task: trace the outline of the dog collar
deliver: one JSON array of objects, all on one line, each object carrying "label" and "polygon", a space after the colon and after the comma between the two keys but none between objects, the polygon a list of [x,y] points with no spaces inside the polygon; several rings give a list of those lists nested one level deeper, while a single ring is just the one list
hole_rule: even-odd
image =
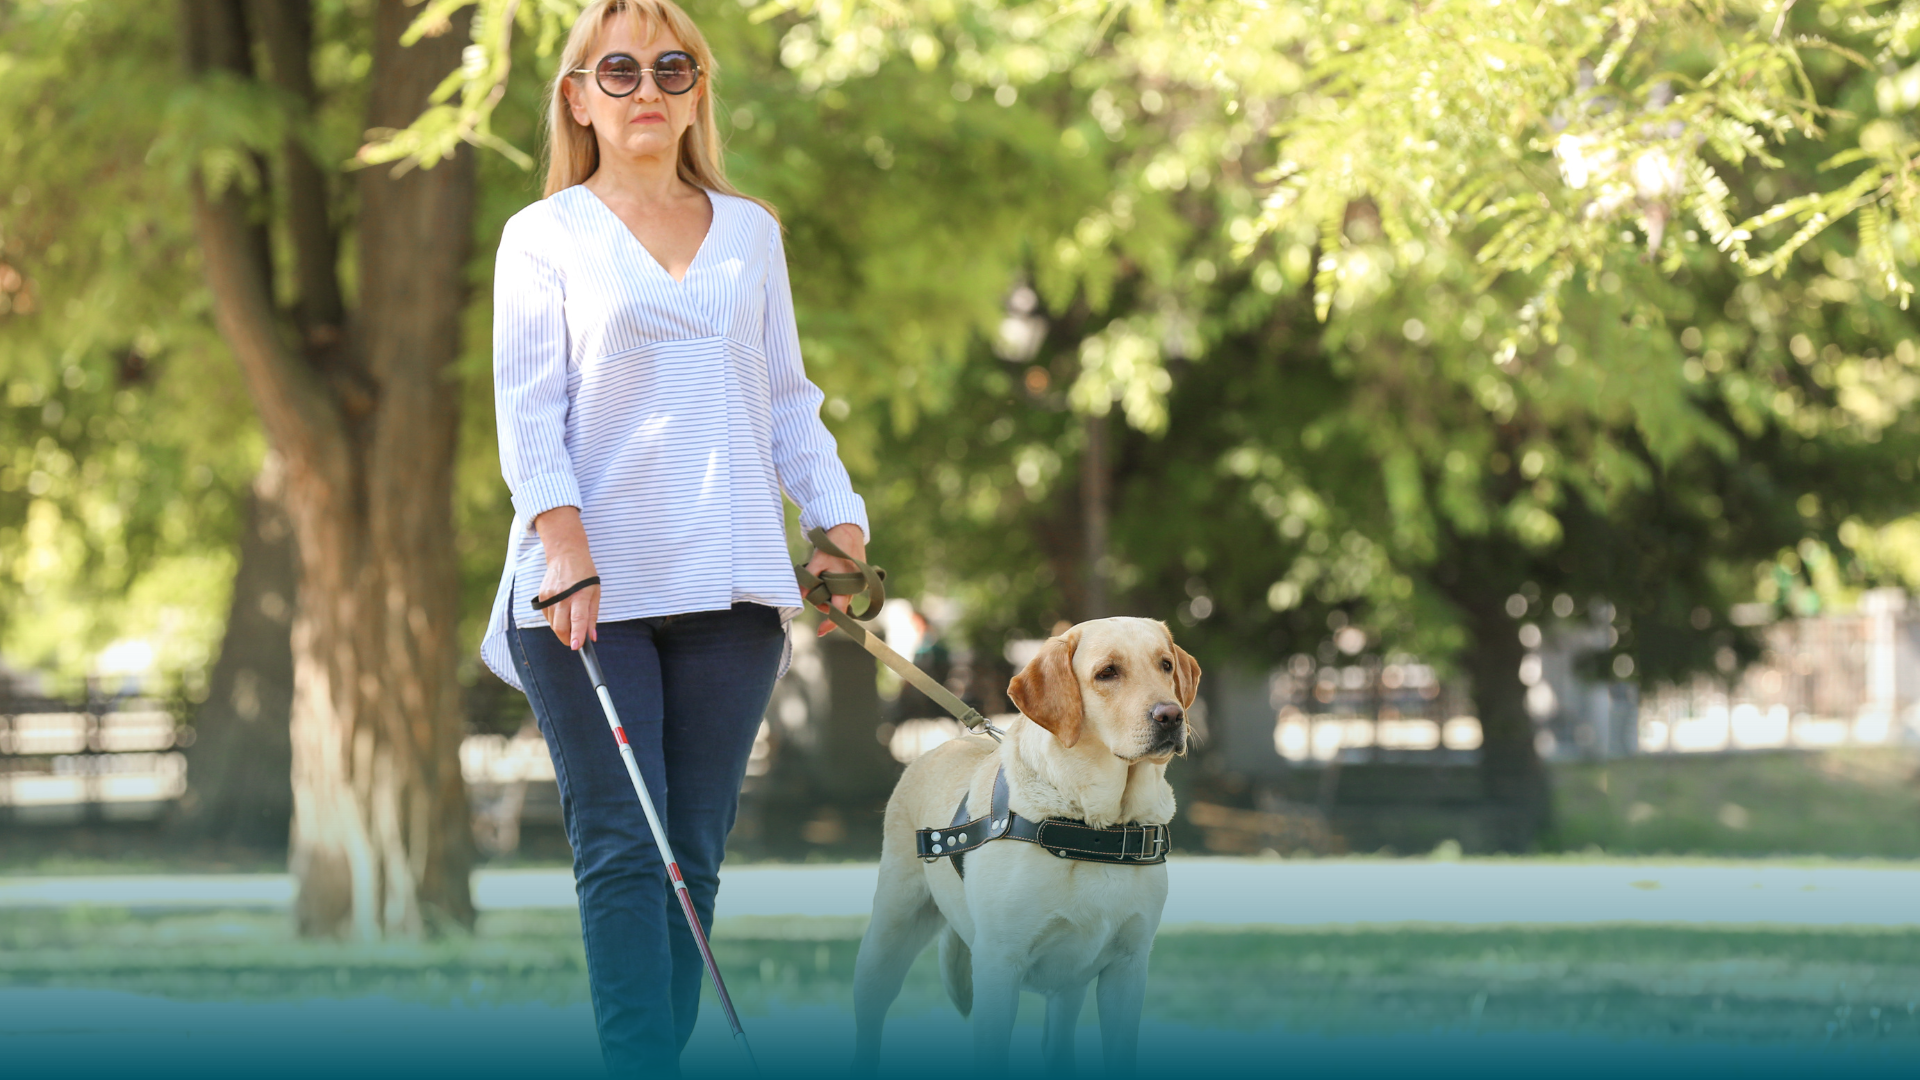
[{"label": "dog collar", "polygon": [[916,830],[917,856],[928,862],[950,857],[958,874],[964,878],[964,855],[995,839],[1013,839],[1041,845],[1058,857],[1082,861],[1144,866],[1164,863],[1170,844],[1170,827],[1166,824],[1126,824],[1097,828],[1075,819],[1049,818],[1038,821],[1024,818],[1009,809],[1009,788],[1003,766],[996,772],[989,814],[969,820],[967,795],[963,793],[951,825],[944,828],[927,828]]}]

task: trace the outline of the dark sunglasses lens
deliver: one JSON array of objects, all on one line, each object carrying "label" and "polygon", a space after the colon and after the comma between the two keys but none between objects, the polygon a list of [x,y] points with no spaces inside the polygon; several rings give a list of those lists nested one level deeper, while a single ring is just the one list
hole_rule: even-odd
[{"label": "dark sunglasses lens", "polygon": [[602,59],[596,70],[596,80],[603,91],[613,96],[625,96],[633,92],[639,81],[640,64],[631,57],[616,55]]},{"label": "dark sunglasses lens", "polygon": [[655,61],[655,78],[662,91],[672,94],[684,93],[692,88],[697,79],[697,68],[692,56],[682,53],[666,53]]}]

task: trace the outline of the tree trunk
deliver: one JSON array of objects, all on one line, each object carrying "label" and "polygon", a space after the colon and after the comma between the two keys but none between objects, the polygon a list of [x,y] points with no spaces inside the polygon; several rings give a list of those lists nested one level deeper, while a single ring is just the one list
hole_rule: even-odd
[{"label": "tree trunk", "polygon": [[295,608],[298,570],[291,523],[284,509],[285,470],[271,454],[251,492],[228,620],[220,652],[211,674],[208,700],[194,712],[195,741],[187,752],[190,789],[170,829],[182,840],[269,850],[286,849],[292,805],[289,729],[293,679],[290,627]]},{"label": "tree trunk", "polygon": [[1479,760],[1483,786],[1493,817],[1490,834],[1497,850],[1513,852],[1530,851],[1551,822],[1550,781],[1536,749],[1534,724],[1525,707],[1525,690],[1518,673],[1525,654],[1515,620],[1507,615],[1500,597],[1485,597],[1463,604],[1472,641],[1465,657],[1483,737]]},{"label": "tree trunk", "polygon": [[1081,486],[1085,590],[1083,620],[1106,618],[1110,613],[1110,595],[1109,536],[1111,473],[1108,414],[1089,415],[1083,417],[1083,429],[1086,441],[1081,464]]},{"label": "tree trunk", "polygon": [[[332,190],[298,177],[312,162],[292,144],[284,205],[300,301],[280,308],[258,207],[238,189],[197,192],[196,218],[218,323],[238,361],[271,442],[287,464],[287,505],[301,554],[300,607],[293,626],[294,692],[291,727],[294,811],[289,862],[298,882],[296,913],[302,933],[368,939],[472,922],[470,825],[457,754],[464,721],[455,677],[457,597],[450,494],[459,404],[448,370],[458,351],[458,318],[467,298],[463,270],[471,248],[472,154],[397,176],[384,167],[357,172],[358,305],[334,324]],[[188,59],[195,69],[255,78],[253,43],[272,66],[269,79],[297,100],[313,86],[299,69],[312,52],[305,5],[249,5],[239,0],[186,0]],[[404,0],[377,0],[367,127],[401,128],[426,106],[435,84],[459,63],[465,21],[406,50],[397,43],[412,14]]]}]

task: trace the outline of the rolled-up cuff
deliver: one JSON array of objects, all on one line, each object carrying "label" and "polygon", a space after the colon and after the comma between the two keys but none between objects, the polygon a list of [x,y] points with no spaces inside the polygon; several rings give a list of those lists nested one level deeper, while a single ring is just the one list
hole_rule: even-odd
[{"label": "rolled-up cuff", "polygon": [[850,491],[818,498],[801,509],[800,523],[803,534],[815,528],[830,528],[842,524],[856,524],[861,530],[864,542],[871,543],[871,538],[866,508],[862,497]]},{"label": "rolled-up cuff", "polygon": [[581,500],[577,480],[570,473],[551,473],[530,478],[519,485],[512,495],[512,504],[519,518],[531,529],[533,520],[540,514],[560,506],[581,506]]}]

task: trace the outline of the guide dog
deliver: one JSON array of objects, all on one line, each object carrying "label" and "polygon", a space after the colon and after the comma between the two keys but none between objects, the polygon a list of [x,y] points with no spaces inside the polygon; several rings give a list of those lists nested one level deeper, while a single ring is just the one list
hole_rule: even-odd
[{"label": "guide dog", "polygon": [[[949,996],[964,1017],[971,1012],[976,1068],[1004,1074],[1021,988],[1047,996],[1042,1056],[1049,1072],[1072,1069],[1074,1027],[1090,982],[1098,978],[1098,1012],[1107,1071],[1132,1072],[1150,952],[1167,893],[1166,866],[1159,860],[1093,862],[1040,841],[978,843],[960,859],[924,855],[964,835],[938,832],[957,819],[989,817],[997,777],[1004,773],[1003,800],[1027,823],[1066,818],[1099,829],[1126,823],[1165,825],[1176,811],[1164,768],[1188,743],[1187,719],[1201,677],[1198,662],[1175,644],[1164,622],[1137,618],[1113,618],[1079,624],[1047,642],[1008,688],[1019,713],[998,744],[983,734],[949,741],[909,765],[886,808],[882,858],[872,917],[860,948],[855,972],[856,1076],[876,1073],[884,1018],[916,957],[936,934],[940,935],[940,967]],[[1003,822],[974,821],[978,828],[1006,827]]]}]

